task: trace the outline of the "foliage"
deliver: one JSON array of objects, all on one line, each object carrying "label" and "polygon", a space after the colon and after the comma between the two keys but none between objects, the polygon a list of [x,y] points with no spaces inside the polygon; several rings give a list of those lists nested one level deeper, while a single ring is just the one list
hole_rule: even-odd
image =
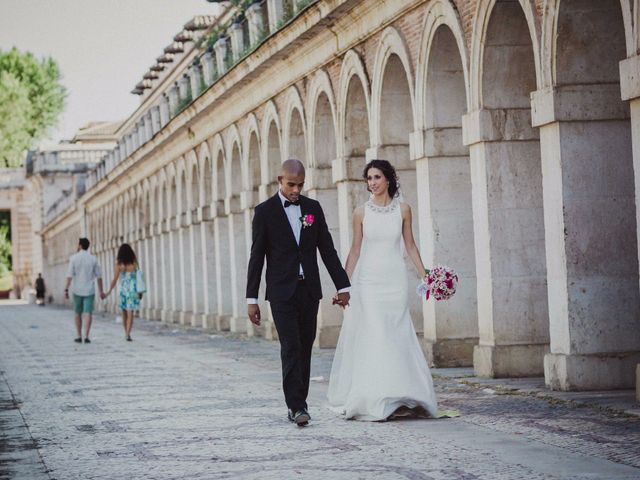
[{"label": "foliage", "polygon": [[5,291],[13,289],[13,274],[10,272],[3,274],[0,270],[0,291]]},{"label": "foliage", "polygon": [[30,52],[22,53],[15,48],[7,52],[0,51],[0,166],[15,167],[22,165],[24,151],[32,146],[33,142],[44,137],[49,129],[55,125],[64,108],[67,91],[60,83],[61,75],[57,63],[51,58],[37,60]]},{"label": "foliage", "polygon": [[173,116],[177,115],[183,110],[190,105],[193,99],[191,95],[187,95],[186,97],[180,98],[177,105]]},{"label": "foliage", "polygon": [[12,259],[12,247],[10,238],[9,227],[3,224],[0,224],[0,276],[4,276],[7,272],[11,271]]}]

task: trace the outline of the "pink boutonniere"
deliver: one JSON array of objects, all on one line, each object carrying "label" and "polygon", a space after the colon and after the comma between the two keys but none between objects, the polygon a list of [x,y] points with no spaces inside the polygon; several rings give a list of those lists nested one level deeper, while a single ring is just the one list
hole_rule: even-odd
[{"label": "pink boutonniere", "polygon": [[307,214],[300,217],[300,221],[302,222],[302,228],[306,228],[309,227],[314,223],[315,219],[314,215],[310,214]]}]

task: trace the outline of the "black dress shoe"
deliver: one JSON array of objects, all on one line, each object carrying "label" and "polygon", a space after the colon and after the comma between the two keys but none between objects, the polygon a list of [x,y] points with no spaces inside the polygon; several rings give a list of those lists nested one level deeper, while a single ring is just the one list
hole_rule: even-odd
[{"label": "black dress shoe", "polygon": [[74,342],[78,343],[82,343],[82,339],[83,338],[79,337],[75,339],[74,338]]},{"label": "black dress shoe", "polygon": [[301,409],[303,410],[296,411],[296,412],[293,416],[293,421],[300,427],[302,427],[308,425],[309,421],[311,418],[309,414],[306,409]]},{"label": "black dress shoe", "polygon": [[294,422],[294,414],[292,410],[290,409],[288,409],[287,417],[290,422]]},{"label": "black dress shoe", "polygon": [[90,339],[88,337],[84,339],[84,343],[87,344],[87,343],[91,343]]}]

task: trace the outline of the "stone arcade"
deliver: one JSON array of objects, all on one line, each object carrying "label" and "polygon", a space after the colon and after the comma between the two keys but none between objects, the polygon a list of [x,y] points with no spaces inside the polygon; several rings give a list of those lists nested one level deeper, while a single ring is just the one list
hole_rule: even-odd
[{"label": "stone arcade", "polygon": [[[439,366],[474,365],[477,374],[488,376],[544,376],[554,390],[631,388],[640,358],[640,292],[638,260],[638,205],[640,187],[640,5],[630,0],[316,0],[270,0],[252,4],[241,18],[229,6],[220,18],[196,17],[183,28],[132,92],[141,96],[140,107],[116,130],[117,144],[89,174],[86,192],[68,209],[43,225],[44,271],[50,285],[62,285],[67,257],[76,248],[68,232],[86,233],[110,278],[117,246],[127,240],[138,252],[150,286],[142,314],[152,319],[274,338],[273,322],[254,330],[245,316],[244,288],[253,207],[275,192],[278,166],[285,158],[300,158],[308,167],[306,192],[323,204],[338,251],[344,259],[350,246],[350,218],[353,208],[367,198],[360,172],[368,159],[386,158],[398,168],[405,198],[413,205],[416,235],[426,264],[441,263],[455,267],[461,275],[461,288],[452,302],[421,303],[417,295],[410,309],[429,361]],[[320,346],[334,346],[341,324],[340,310],[330,307],[330,296],[321,304],[317,341]],[[102,308],[115,311],[113,296]],[[333,291],[328,277],[324,277],[325,292]]]}]

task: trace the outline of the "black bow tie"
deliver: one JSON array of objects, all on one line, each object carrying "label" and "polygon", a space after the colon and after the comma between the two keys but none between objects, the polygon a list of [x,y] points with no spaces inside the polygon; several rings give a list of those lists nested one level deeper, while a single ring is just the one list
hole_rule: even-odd
[{"label": "black bow tie", "polygon": [[291,205],[299,206],[300,202],[299,201],[293,202],[291,202],[287,200],[285,200],[284,205],[285,208],[289,207]]}]

